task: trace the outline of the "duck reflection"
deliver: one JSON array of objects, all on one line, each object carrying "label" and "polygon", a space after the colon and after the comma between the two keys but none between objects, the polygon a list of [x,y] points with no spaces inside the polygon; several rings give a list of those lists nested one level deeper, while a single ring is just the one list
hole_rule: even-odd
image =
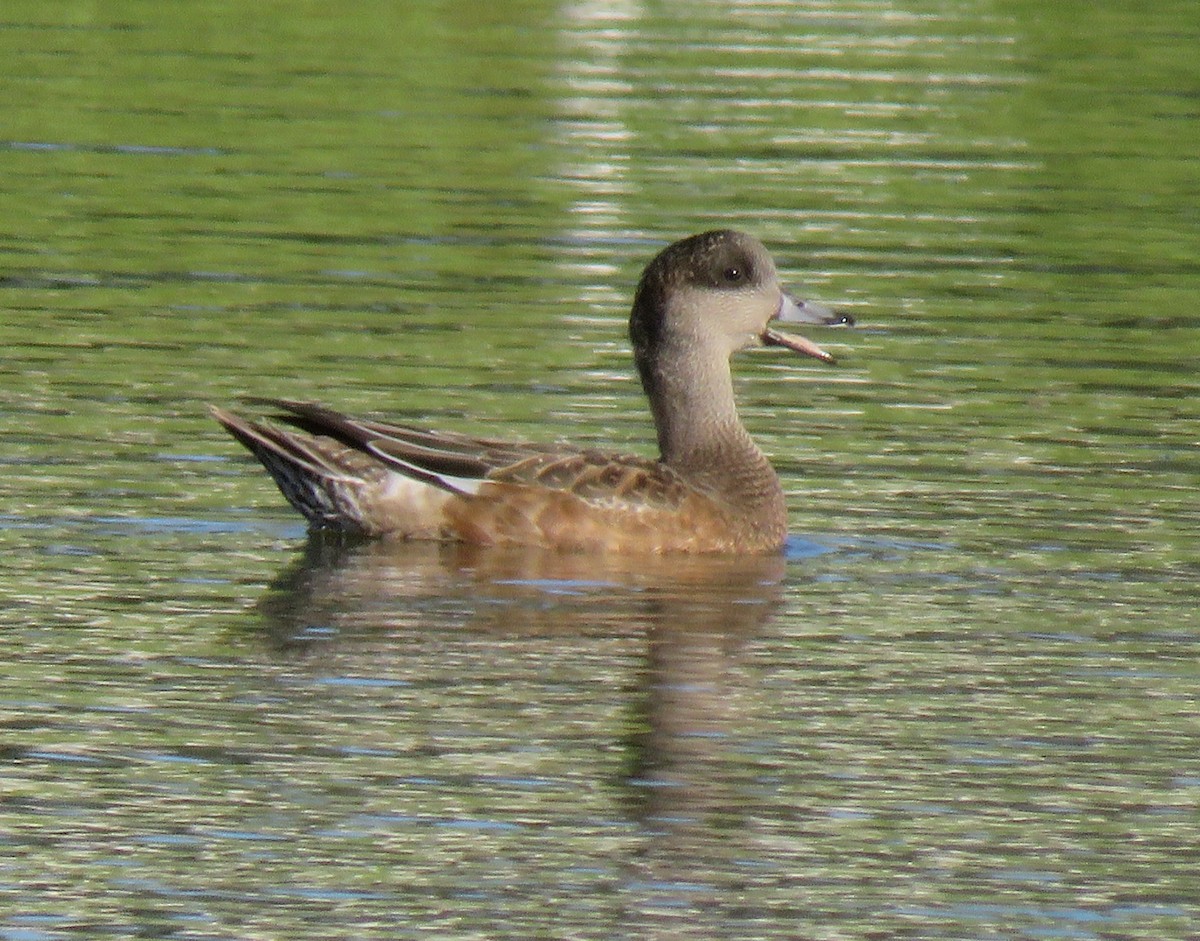
[{"label": "duck reflection", "polygon": [[[750,701],[741,656],[781,604],[786,563],[779,555],[732,557],[614,557],[425,543],[348,542],[313,536],[303,556],[279,576],[259,607],[281,653],[316,657],[362,644],[373,658],[380,655],[380,633],[447,634],[505,641],[493,659],[545,656],[549,643],[551,663],[573,664],[600,640],[619,640],[616,671],[621,687],[630,689],[626,731],[604,745],[623,747],[621,781],[616,785],[628,818],[637,821],[648,835],[637,858],[625,861],[630,886],[642,886],[627,897],[644,915],[673,905],[672,895],[684,892],[691,907],[722,877],[698,862],[714,858],[712,842],[727,843],[729,832],[746,813],[747,771],[738,772],[737,736]],[[728,846],[715,855],[726,859]]]}]

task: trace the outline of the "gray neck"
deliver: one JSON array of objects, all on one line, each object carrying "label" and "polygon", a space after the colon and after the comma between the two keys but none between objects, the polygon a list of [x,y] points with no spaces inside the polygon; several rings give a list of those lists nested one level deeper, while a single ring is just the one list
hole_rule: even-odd
[{"label": "gray neck", "polygon": [[772,466],[752,440],[737,415],[729,360],[719,355],[698,363],[694,349],[676,357],[660,354],[652,364],[638,364],[650,400],[663,462],[697,485],[734,505],[757,508],[767,504],[783,508],[783,491]]}]

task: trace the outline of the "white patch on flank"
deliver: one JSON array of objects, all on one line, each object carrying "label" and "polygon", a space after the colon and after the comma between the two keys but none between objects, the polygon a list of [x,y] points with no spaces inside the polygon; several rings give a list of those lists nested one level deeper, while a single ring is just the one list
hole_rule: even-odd
[{"label": "white patch on flank", "polygon": [[457,496],[450,492],[393,471],[387,477],[376,490],[371,502],[373,506],[370,516],[388,519],[388,529],[397,533],[417,537],[436,537],[442,532],[445,524],[445,506]]},{"label": "white patch on flank", "polygon": [[414,512],[421,512],[427,509],[440,508],[451,495],[447,492],[434,486],[412,478],[399,472],[391,471],[388,475],[379,490],[379,497],[387,502],[412,507]]}]

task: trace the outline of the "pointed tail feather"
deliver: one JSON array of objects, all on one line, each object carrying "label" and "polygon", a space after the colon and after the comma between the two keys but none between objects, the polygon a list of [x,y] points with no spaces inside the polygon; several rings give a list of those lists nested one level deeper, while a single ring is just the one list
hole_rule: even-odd
[{"label": "pointed tail feather", "polygon": [[344,500],[337,499],[339,488],[352,487],[361,481],[320,451],[314,444],[300,436],[256,422],[248,421],[232,413],[210,405],[210,413],[231,435],[253,453],[273,477],[281,492],[294,507],[314,524],[342,529],[359,528],[347,517]]}]

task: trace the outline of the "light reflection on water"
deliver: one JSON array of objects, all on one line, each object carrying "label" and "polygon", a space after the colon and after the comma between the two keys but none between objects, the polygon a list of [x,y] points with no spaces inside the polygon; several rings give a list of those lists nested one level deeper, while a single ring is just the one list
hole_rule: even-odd
[{"label": "light reflection on water", "polygon": [[[222,923],[255,899],[352,900],[435,920],[421,898],[491,900],[531,919],[540,903],[520,885],[552,883],[575,897],[580,911],[654,933],[671,913],[702,906],[696,933],[787,921],[815,906],[841,924],[866,926],[880,908],[897,917],[965,922],[1012,919],[1025,926],[1083,923],[1113,926],[1186,918],[1184,903],[1063,906],[1062,894],[1080,892],[1108,828],[1137,824],[1173,844],[1194,787],[1156,784],[1152,758],[1190,747],[1185,739],[1160,738],[1152,751],[1122,733],[1121,721],[1139,729],[1146,713],[1096,725],[1082,718],[1097,708],[1125,713],[1137,685],[1168,691],[1145,671],[1122,671],[1130,692],[1113,696],[1111,671],[1080,669],[1106,654],[1096,636],[1040,634],[988,619],[940,618],[938,568],[953,569],[953,549],[937,546],[821,545],[819,535],[792,541],[792,558],[644,562],[448,547],[314,541],[274,578],[230,641],[205,654],[91,649],[40,700],[9,705],[53,732],[56,748],[18,747],[8,753],[21,775],[15,811],[44,821],[39,839],[68,838],[78,814],[108,810],[93,839],[114,838],[131,847],[116,870],[97,858],[91,869],[114,892],[146,892],[168,911],[180,903],[203,922]],[[898,601],[895,622],[855,616],[855,591],[865,588]],[[925,889],[880,883],[870,873],[896,864],[921,870]],[[1011,904],[977,902],[988,884],[1025,895]],[[402,886],[362,878],[379,867],[404,874]],[[9,840],[19,860],[36,846],[18,829]],[[222,861],[230,876],[194,868],[196,855]],[[902,567],[923,554],[939,561],[905,579]],[[296,858],[337,861],[298,872]],[[482,856],[462,839],[495,841]],[[946,571],[946,587],[958,591],[963,576]],[[512,885],[514,860],[525,882]]]}]

